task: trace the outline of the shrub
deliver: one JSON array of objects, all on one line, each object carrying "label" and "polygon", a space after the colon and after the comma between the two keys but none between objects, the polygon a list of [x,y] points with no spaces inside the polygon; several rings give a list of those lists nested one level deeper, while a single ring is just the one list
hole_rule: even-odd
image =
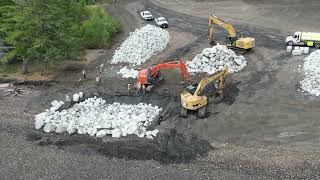
[{"label": "shrub", "polygon": [[102,8],[98,6],[94,6],[96,7],[89,9],[90,13],[89,18],[87,21],[85,21],[81,29],[81,31],[83,39],[84,46],[87,48],[103,48],[107,46],[110,42],[112,36],[120,30],[120,26],[119,22],[110,16],[108,16]]}]

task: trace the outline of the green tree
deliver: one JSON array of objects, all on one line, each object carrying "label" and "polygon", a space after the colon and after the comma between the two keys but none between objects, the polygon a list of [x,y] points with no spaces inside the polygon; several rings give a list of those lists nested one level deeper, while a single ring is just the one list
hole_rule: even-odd
[{"label": "green tree", "polygon": [[90,18],[86,21],[84,23],[81,32],[82,32],[83,40],[84,44],[86,48],[104,48],[110,42],[111,38],[115,33],[119,31],[120,27],[120,26],[119,22],[114,19],[110,16],[108,16],[102,8],[98,7],[95,7],[90,9],[91,13],[90,14]]},{"label": "green tree", "polygon": [[23,5],[17,10],[15,16],[11,19],[15,22],[13,30],[7,33],[6,42],[13,45],[15,48],[3,58],[3,62],[6,62],[14,58],[21,58],[23,61],[23,65],[26,66],[28,62],[35,60],[42,64],[44,73],[48,64],[59,60],[72,58],[73,59],[79,59],[82,57],[83,49],[80,40],[80,19],[82,16],[83,12],[81,12],[83,7],[82,1],[70,0],[71,1],[59,0],[30,0],[28,4]]},{"label": "green tree", "polygon": [[11,5],[15,5],[15,2],[12,0],[1,0],[0,2],[0,6],[6,6]]}]

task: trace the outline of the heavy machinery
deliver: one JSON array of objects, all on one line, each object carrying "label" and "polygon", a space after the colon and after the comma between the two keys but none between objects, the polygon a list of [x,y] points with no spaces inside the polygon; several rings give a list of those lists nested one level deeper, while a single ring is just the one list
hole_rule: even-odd
[{"label": "heavy machinery", "polygon": [[228,32],[228,36],[226,39],[226,45],[228,48],[236,50],[241,52],[244,53],[249,50],[253,48],[255,45],[255,38],[249,37],[242,37],[242,32],[240,37],[237,37],[237,34],[235,28],[230,24],[224,21],[213,15],[210,15],[209,19],[208,32],[208,36],[209,44],[211,45],[215,44],[215,43],[213,35],[214,31],[213,30],[214,23],[215,24],[227,30]]},{"label": "heavy machinery", "polygon": [[160,71],[162,69],[181,69],[182,73],[182,75],[185,81],[190,82],[190,79],[188,71],[186,65],[185,61],[181,60],[180,61],[170,62],[165,63],[156,65],[151,68],[147,69],[144,69],[140,70],[137,79],[136,87],[140,92],[140,90],[150,92],[151,90],[154,86],[155,85],[163,79],[161,76]]},{"label": "heavy machinery", "polygon": [[295,32],[293,36],[290,36],[286,37],[286,41],[287,45],[291,46],[295,45],[306,46],[310,46],[310,47],[314,46],[314,47],[319,49],[320,47],[320,33],[312,32]]},{"label": "heavy machinery", "polygon": [[[181,95],[181,104],[182,106],[180,114],[184,117],[187,117],[188,110],[193,111],[197,111],[197,117],[202,118],[206,117],[207,113],[207,108],[208,102],[212,102],[216,103],[223,99],[224,97],[224,93],[225,79],[228,74],[228,67],[226,66],[225,68],[220,71],[212,75],[202,79],[200,82],[197,86],[195,91],[194,92],[195,87],[193,86],[189,86],[186,91],[182,92]],[[207,85],[214,82],[214,93],[212,97],[210,98],[201,94]]]}]

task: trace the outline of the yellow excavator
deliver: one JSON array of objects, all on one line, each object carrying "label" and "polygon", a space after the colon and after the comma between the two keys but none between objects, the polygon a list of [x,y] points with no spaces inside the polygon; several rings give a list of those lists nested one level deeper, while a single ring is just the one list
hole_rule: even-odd
[{"label": "yellow excavator", "polygon": [[[228,48],[236,50],[242,52],[240,53],[244,53],[251,49],[255,46],[255,38],[250,37],[237,37],[237,34],[235,28],[230,24],[224,21],[213,15],[210,15],[209,19],[208,32],[208,37],[209,43],[210,45],[214,45],[215,43],[213,35],[214,31],[213,30],[214,23],[215,24],[227,30],[228,32],[228,36],[226,40],[226,45]],[[242,36],[242,32],[241,35]]]},{"label": "yellow excavator", "polygon": [[226,65],[223,69],[216,73],[210,76],[203,78],[197,86],[196,90],[194,91],[195,87],[191,86],[187,87],[187,90],[181,93],[181,104],[182,106],[180,114],[183,117],[187,117],[188,111],[197,111],[197,115],[199,118],[203,118],[207,116],[208,97],[201,94],[207,85],[213,82],[214,82],[214,93],[212,98],[209,98],[209,101],[212,102],[216,103],[224,98],[224,89],[226,76],[228,75],[228,68]]}]

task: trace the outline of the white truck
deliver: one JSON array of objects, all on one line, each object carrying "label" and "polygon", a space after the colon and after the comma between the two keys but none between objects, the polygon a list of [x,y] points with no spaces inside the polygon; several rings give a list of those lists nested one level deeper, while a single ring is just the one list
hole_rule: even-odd
[{"label": "white truck", "polygon": [[317,48],[320,48],[320,33],[310,32],[295,32],[293,36],[288,36],[286,39],[286,41],[287,45],[291,46],[296,45],[304,46],[308,46],[312,47],[313,46]]}]

